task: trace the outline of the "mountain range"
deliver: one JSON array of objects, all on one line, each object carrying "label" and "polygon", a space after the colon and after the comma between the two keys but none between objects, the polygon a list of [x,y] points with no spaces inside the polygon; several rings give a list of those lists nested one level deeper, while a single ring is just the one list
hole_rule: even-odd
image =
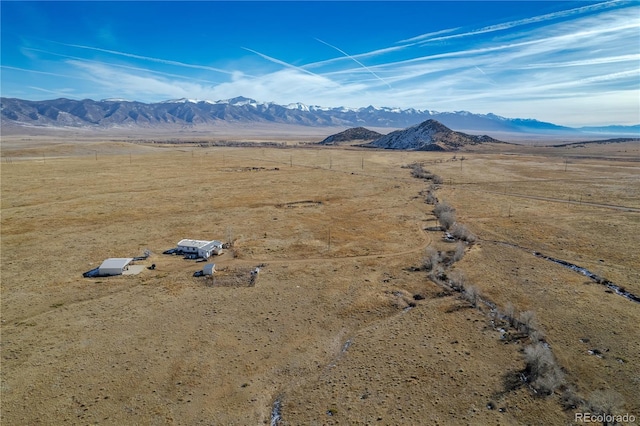
[{"label": "mountain range", "polygon": [[100,129],[123,128],[177,128],[214,126],[221,122],[232,123],[268,123],[307,126],[371,127],[382,128],[406,128],[433,119],[450,128],[468,132],[493,134],[500,133],[542,134],[559,136],[580,134],[625,136],[638,137],[640,133],[640,125],[571,128],[531,119],[507,118],[492,114],[476,114],[465,111],[439,112],[429,110],[405,109],[372,106],[357,108],[308,106],[300,103],[281,105],[270,102],[260,102],[244,97],[215,101],[204,101],[180,99],[154,103],[145,103],[120,99],[90,100],[73,100],[61,98],[52,100],[33,101],[2,97],[0,101],[0,117],[2,126],[17,126],[53,128],[96,128]]}]

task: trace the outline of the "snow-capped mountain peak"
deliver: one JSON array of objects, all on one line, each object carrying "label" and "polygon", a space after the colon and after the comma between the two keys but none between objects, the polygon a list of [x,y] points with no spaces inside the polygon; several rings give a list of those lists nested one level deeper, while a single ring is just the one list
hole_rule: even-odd
[{"label": "snow-capped mountain peak", "polygon": [[196,99],[180,98],[181,99],[176,99],[168,100],[160,102],[161,103],[167,104],[178,103],[196,103],[200,102],[200,101]]}]

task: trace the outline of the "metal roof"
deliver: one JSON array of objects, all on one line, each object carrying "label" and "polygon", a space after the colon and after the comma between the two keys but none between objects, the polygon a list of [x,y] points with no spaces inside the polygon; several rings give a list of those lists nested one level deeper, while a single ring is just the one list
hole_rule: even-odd
[{"label": "metal roof", "polygon": [[209,249],[217,246],[222,247],[222,242],[216,240],[212,241],[197,240],[189,239],[184,239],[177,243],[177,247],[183,247],[204,248]]},{"label": "metal roof", "polygon": [[211,242],[209,241],[198,240],[188,239],[184,239],[177,243],[178,246],[187,247],[201,248],[201,247],[205,246]]},{"label": "metal roof", "polygon": [[104,260],[102,264],[100,265],[99,269],[122,269],[128,265],[134,258],[110,258],[105,260]]}]

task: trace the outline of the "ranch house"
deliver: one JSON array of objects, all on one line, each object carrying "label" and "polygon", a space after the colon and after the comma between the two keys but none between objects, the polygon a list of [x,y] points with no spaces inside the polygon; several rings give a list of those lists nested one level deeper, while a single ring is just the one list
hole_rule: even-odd
[{"label": "ranch house", "polygon": [[177,243],[177,250],[184,254],[192,254],[202,258],[207,259],[213,254],[217,255],[221,253],[223,245],[222,242],[216,240],[212,241],[196,240],[188,239],[184,239]]}]

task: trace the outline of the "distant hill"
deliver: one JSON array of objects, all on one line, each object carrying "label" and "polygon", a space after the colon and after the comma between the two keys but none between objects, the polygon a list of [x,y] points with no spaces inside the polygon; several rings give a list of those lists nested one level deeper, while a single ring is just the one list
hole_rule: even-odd
[{"label": "distant hill", "polygon": [[373,141],[368,145],[380,148],[389,149],[409,150],[432,151],[451,151],[456,150],[465,145],[473,145],[481,143],[496,142],[501,142],[486,135],[480,136],[476,136],[454,131],[435,120],[429,119],[418,125],[410,127],[406,129],[392,132]]},{"label": "distant hill", "polygon": [[561,144],[555,144],[551,146],[557,147],[578,146],[600,144],[609,144],[618,143],[635,142],[640,143],[640,138],[614,138],[616,139],[594,140],[582,141],[576,142],[572,142]]},{"label": "distant hill", "polygon": [[354,128],[351,128],[339,133],[329,136],[319,143],[325,145],[330,145],[337,144],[341,142],[358,141],[371,141],[379,138],[383,136],[383,134],[367,129],[363,127],[358,127]]}]

